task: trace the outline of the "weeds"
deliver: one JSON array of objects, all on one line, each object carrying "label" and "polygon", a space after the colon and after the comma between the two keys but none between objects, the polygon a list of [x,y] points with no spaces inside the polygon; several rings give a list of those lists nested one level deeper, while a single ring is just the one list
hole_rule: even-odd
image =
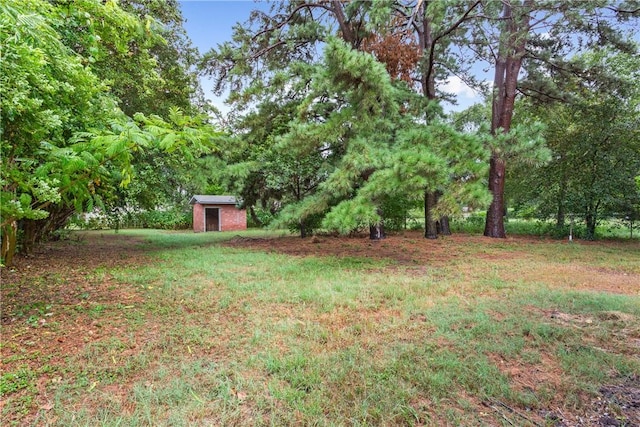
[{"label": "weeds", "polygon": [[[40,302],[19,307],[24,329],[14,333],[45,333],[24,324],[29,316],[58,311],[68,316],[52,334],[84,324],[82,345],[69,354],[55,356],[57,366],[50,371],[37,370],[27,363],[43,361],[45,356],[30,352],[25,341],[3,346],[3,362],[11,368],[1,376],[0,391],[8,397],[2,416],[17,425],[27,420],[52,425],[473,425],[544,425],[552,408],[561,408],[563,414],[585,413],[605,384],[616,384],[640,372],[635,346],[640,328],[640,301],[635,294],[609,292],[608,286],[637,286],[636,246],[582,246],[540,242],[524,245],[515,241],[485,243],[469,239],[437,242],[447,262],[408,260],[415,250],[398,250],[399,259],[378,259],[367,256],[298,256],[222,245],[225,235],[143,231],[143,246],[153,261],[92,272],[92,281],[108,281],[112,292],[126,290],[138,296],[134,303],[95,300],[93,288],[78,285],[78,304],[63,310],[56,303]],[[49,404],[33,385],[39,381],[46,388]],[[391,238],[375,251],[394,251]],[[603,289],[584,281],[584,277],[598,277]],[[255,239],[266,239],[273,235],[248,232]],[[355,241],[339,250],[359,251]],[[423,242],[412,237],[410,246]]]}]

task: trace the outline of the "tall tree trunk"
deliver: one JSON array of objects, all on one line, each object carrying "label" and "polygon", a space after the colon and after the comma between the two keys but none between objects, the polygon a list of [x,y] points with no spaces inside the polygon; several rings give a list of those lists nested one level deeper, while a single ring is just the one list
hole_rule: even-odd
[{"label": "tall tree trunk", "polygon": [[450,235],[452,234],[450,228],[449,217],[447,216],[441,216],[439,222],[439,228],[438,233],[442,235]]},{"label": "tall tree trunk", "polygon": [[[519,73],[525,51],[527,37],[530,30],[529,22],[530,18],[529,13],[532,8],[533,0],[524,0],[519,8],[520,16],[513,16],[512,0],[503,0],[503,6],[502,19],[505,25],[502,31],[496,58],[492,110],[491,132],[494,136],[500,133],[506,133],[510,131],[513,115]],[[487,212],[484,235],[489,237],[498,238],[506,237],[504,226],[504,192],[506,173],[505,160],[500,149],[493,149],[491,155],[488,186],[493,198]]]},{"label": "tall tree trunk", "polygon": [[384,229],[382,223],[376,223],[378,224],[370,225],[370,239],[373,240],[381,240],[385,238]]},{"label": "tall tree trunk", "polygon": [[[438,36],[434,34],[434,28],[427,13],[428,0],[419,0],[416,5],[415,16],[417,20],[417,24],[414,28],[418,37],[418,45],[423,56],[421,66],[420,81],[422,93],[430,102],[438,99],[438,95],[436,91],[436,77],[438,65],[439,65],[437,47],[442,45],[443,35],[454,31],[468,19],[473,11],[481,4],[480,0],[469,4],[467,9],[456,22]],[[429,215],[437,203],[437,195],[434,194],[432,198],[427,197],[427,193],[425,193],[424,209],[425,213],[425,238],[436,239],[438,234],[449,235],[451,234],[448,217],[442,217],[439,223],[440,229],[439,231],[435,219],[429,217]],[[425,116],[427,123],[432,119],[427,112]]]},{"label": "tall tree trunk", "polygon": [[586,240],[594,240],[595,238],[596,218],[592,211],[588,210],[585,216],[586,230],[586,237],[585,235]]},{"label": "tall tree trunk", "polygon": [[[450,228],[449,217],[446,215],[442,215],[437,222],[437,231],[438,235],[442,235],[446,236],[452,234]],[[437,192],[436,195],[436,204],[442,194],[441,192]]]},{"label": "tall tree trunk", "polygon": [[[418,7],[418,16],[420,16],[420,21],[418,27],[418,41],[420,49],[428,58],[424,63],[420,79],[422,94],[430,101],[437,99],[435,80],[435,70],[433,29],[430,21],[426,15],[426,7],[425,2],[419,2]],[[437,239],[438,233],[438,225],[436,220],[433,215],[433,210],[437,203],[437,195],[435,191],[431,192],[427,190],[424,196],[424,206],[425,238],[432,239]],[[428,123],[432,118],[427,113],[424,117]]]},{"label": "tall tree trunk", "polygon": [[16,252],[17,242],[17,221],[4,222],[6,223],[2,227],[2,232],[0,250],[0,257],[5,266],[10,267],[13,263],[13,259]]},{"label": "tall tree trunk", "polygon": [[484,232],[485,236],[497,238],[502,238],[506,237],[503,218],[504,212],[504,183],[505,165],[503,160],[496,155],[491,157],[490,163],[489,180],[489,189],[493,197],[487,213]]},{"label": "tall tree trunk", "polygon": [[565,211],[564,202],[560,199],[558,202],[556,218],[556,228],[559,230],[563,228],[565,224],[565,219],[566,215]]},{"label": "tall tree trunk", "polygon": [[256,226],[261,227],[264,225],[260,220],[257,215],[256,213],[253,205],[252,204],[249,208],[250,216],[252,220],[256,225]]},{"label": "tall tree trunk", "polygon": [[299,223],[300,237],[304,239],[305,238],[307,237],[307,232],[304,220],[300,220]]},{"label": "tall tree trunk", "polygon": [[597,223],[597,215],[600,203],[600,201],[594,204],[592,201],[588,201],[586,208],[585,220],[586,226],[586,236],[585,236],[587,240],[595,240],[595,231]]},{"label": "tall tree trunk", "polygon": [[436,221],[433,214],[433,209],[435,208],[437,201],[437,196],[435,192],[426,191],[424,196],[425,198],[424,204],[425,210],[425,238],[432,239],[437,239],[437,226]]},{"label": "tall tree trunk", "polygon": [[38,221],[30,219],[25,219],[21,221],[22,234],[21,243],[21,254],[26,255],[31,254],[35,245],[37,236],[36,237]]}]

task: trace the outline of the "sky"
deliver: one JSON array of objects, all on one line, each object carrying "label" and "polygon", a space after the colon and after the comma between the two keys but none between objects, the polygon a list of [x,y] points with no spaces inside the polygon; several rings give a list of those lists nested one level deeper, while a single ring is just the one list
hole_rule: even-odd
[{"label": "sky", "polygon": [[223,42],[231,39],[232,32],[232,28],[236,23],[246,21],[249,17],[251,11],[260,5],[252,1],[246,0],[181,0],[180,3],[183,15],[186,21],[184,25],[189,36],[196,47],[203,53]]},{"label": "sky", "polygon": [[[220,44],[231,39],[233,26],[237,23],[242,23],[248,19],[251,11],[257,8],[268,9],[268,2],[255,2],[251,0],[180,0],[181,9],[185,20],[184,27],[194,46],[203,54]],[[445,91],[458,94],[458,107],[445,106],[459,111],[480,100],[476,93],[455,76],[442,86]],[[218,97],[214,96],[212,91],[213,83],[210,79],[201,78],[201,82],[205,95],[221,112],[226,113],[230,108],[223,103],[226,96]]]},{"label": "sky", "polygon": [[[250,0],[180,0],[181,9],[185,20],[184,27],[194,46],[203,54],[220,44],[231,39],[233,26],[248,19],[252,10],[260,6],[266,7]],[[201,84],[206,97],[223,113],[229,112],[229,107],[223,103],[226,96],[218,97],[213,94],[213,80],[201,77]]]}]

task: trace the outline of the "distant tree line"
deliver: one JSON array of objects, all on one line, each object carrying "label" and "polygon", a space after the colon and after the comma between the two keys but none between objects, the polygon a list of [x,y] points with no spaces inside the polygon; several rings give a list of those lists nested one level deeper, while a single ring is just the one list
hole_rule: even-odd
[{"label": "distant tree line", "polygon": [[[218,93],[230,89],[229,104],[235,108],[229,125],[236,138],[227,140],[218,159],[219,182],[242,197],[256,222],[273,218],[274,224],[298,228],[303,237],[316,227],[345,233],[369,227],[372,239],[384,236],[383,226],[422,204],[426,238],[448,233],[448,215],[459,214],[462,207],[487,207],[484,235],[505,238],[504,217],[508,205],[533,209],[539,218],[555,217],[559,227],[564,226],[568,212],[584,221],[592,238],[598,221],[616,211],[637,215],[639,194],[636,179],[639,173],[637,42],[633,35],[640,11],[635,2],[521,0],[489,1],[430,0],[318,1],[274,2],[269,11],[256,9],[244,24],[237,26],[232,39],[205,54],[203,71],[216,78]],[[443,104],[457,100],[443,89],[448,79],[456,77],[483,94],[486,102],[462,113],[445,114]],[[483,81],[476,73],[479,64],[493,74],[492,82]]]},{"label": "distant tree line", "polygon": [[[304,237],[319,229],[348,233],[367,229],[372,239],[384,238],[385,228],[405,223],[409,211],[423,211],[425,238],[449,233],[449,217],[468,209],[487,209],[484,235],[504,238],[504,216],[508,206],[542,219],[554,219],[559,230],[571,220],[583,221],[591,239],[599,221],[615,214],[634,220],[640,209],[639,69],[637,29],[640,7],[633,1],[463,0],[282,1],[254,10],[245,22],[236,26],[232,39],[201,56],[187,38],[178,2],[143,0],[25,0],[0,3],[1,172],[0,213],[1,257],[8,266],[17,250],[27,251],[65,225],[73,215],[98,208],[109,213],[172,207],[186,210],[188,197],[195,193],[232,193],[241,198],[255,224],[293,228]],[[448,113],[444,107],[457,101],[455,94],[445,92],[447,80],[456,77],[483,95],[485,101],[459,113]],[[229,93],[230,114],[214,127],[217,112],[205,103],[197,72],[214,77],[216,94]],[[492,82],[476,74],[482,66],[492,75]]]}]

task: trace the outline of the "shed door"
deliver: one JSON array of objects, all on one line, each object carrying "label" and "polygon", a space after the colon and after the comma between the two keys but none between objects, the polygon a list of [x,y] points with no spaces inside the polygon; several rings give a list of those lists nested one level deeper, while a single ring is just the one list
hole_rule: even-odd
[{"label": "shed door", "polygon": [[220,231],[220,208],[205,208],[205,231]]}]

